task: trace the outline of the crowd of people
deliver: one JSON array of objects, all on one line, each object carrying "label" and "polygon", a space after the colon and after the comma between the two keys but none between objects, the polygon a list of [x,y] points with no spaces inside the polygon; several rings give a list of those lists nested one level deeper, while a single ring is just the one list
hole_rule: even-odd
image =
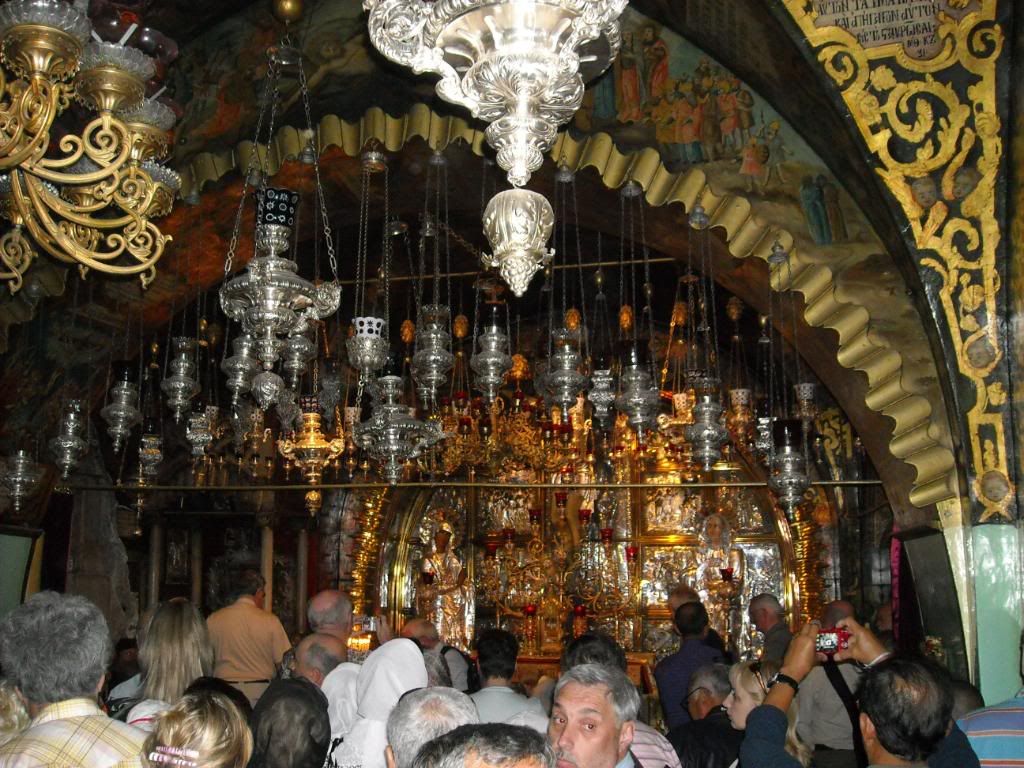
[{"label": "crowd of people", "polygon": [[[893,652],[878,634],[857,621],[850,603],[833,601],[821,618],[792,634],[777,598],[759,594],[748,606],[750,621],[765,635],[762,657],[733,663],[696,593],[681,586],[668,599],[681,645],[654,670],[667,733],[658,729],[661,719],[646,711],[621,646],[601,632],[585,632],[567,644],[557,679],[543,678],[528,690],[516,682],[517,638],[502,628],[478,632],[472,657],[448,646],[426,619],[407,620],[396,637],[385,621],[378,628],[379,645],[360,665],[347,660],[353,621],[350,597],[333,589],[315,595],[308,604],[309,633],[292,646],[275,615],[263,609],[263,582],[255,572],[239,573],[231,604],[205,619],[187,599],[169,600],[144,618],[137,641],[139,674],[127,675],[121,652],[116,663],[104,614],[86,598],[43,591],[0,620],[0,768],[46,766],[182,768],[448,768],[453,766],[539,768],[842,768],[921,764],[937,768],[1021,765],[1024,760],[1024,695],[987,709],[970,685],[954,683],[943,669],[921,657]],[[822,628],[842,630],[844,642],[825,655],[818,641]],[[124,679],[111,688],[108,678],[116,668]]]}]

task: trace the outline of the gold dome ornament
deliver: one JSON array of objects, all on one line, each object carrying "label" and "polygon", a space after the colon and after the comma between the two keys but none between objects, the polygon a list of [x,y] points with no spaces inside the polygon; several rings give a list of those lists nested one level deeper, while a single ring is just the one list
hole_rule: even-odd
[{"label": "gold dome ornament", "polygon": [[512,356],[512,367],[509,375],[514,380],[518,382],[532,378],[529,363],[525,356],[517,353]]},{"label": "gold dome ornament", "polygon": [[620,308],[619,315],[619,327],[622,332],[628,332],[632,331],[634,323],[634,315],[633,308],[629,305],[624,305]]},{"label": "gold dome ornament", "polygon": [[569,330],[574,331],[579,329],[581,324],[581,315],[579,310],[575,308],[569,308],[565,314],[565,327]]},{"label": "gold dome ornament", "polygon": [[677,326],[685,325],[688,317],[688,307],[686,303],[681,301],[676,301],[673,307],[671,318],[671,324]]},{"label": "gold dome ornament", "polygon": [[456,339],[463,339],[468,335],[469,329],[469,319],[463,314],[458,314],[453,321],[453,334]]},{"label": "gold dome ornament", "polygon": [[416,330],[415,325],[410,319],[405,319],[400,326],[400,337],[403,343],[408,344],[412,344],[415,340],[415,334]]},{"label": "gold dome ornament", "polygon": [[273,12],[276,18],[283,23],[288,24],[298,21],[301,18],[303,10],[303,4],[302,0],[274,0],[273,5]]}]

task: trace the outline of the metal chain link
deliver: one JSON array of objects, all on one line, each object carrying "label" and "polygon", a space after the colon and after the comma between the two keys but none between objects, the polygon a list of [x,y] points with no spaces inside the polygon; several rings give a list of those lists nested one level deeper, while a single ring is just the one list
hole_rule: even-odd
[{"label": "metal chain link", "polygon": [[243,186],[240,200],[236,215],[225,263],[224,273],[227,277],[231,274],[233,259],[237,249],[246,197],[249,187],[249,180],[259,153],[259,140],[268,102],[272,105],[272,110],[276,105],[276,89],[277,71],[275,58],[271,56],[269,60],[267,81],[264,86],[263,99],[257,121],[252,151],[249,156],[246,171],[243,177]]},{"label": "metal chain link", "polygon": [[384,325],[385,339],[390,341],[390,287],[391,257],[391,239],[387,230],[390,222],[390,168],[385,165],[384,174],[384,246],[382,279],[384,284]]},{"label": "metal chain link", "polygon": [[[323,226],[324,236],[330,265],[335,284],[338,282],[338,269],[333,240],[321,178],[319,156],[319,148],[314,146],[314,166],[317,194]],[[310,141],[313,141],[315,134],[313,128],[306,75],[302,62],[301,52],[299,58],[299,72],[300,88],[307,126],[311,134]]]}]

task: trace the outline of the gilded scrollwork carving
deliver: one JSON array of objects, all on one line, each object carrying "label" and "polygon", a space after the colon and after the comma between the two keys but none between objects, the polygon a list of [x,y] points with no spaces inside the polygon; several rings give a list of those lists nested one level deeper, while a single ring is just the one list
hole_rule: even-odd
[{"label": "gilded scrollwork carving", "polygon": [[[806,36],[824,70],[837,87],[870,153],[878,162],[877,171],[906,216],[910,238],[926,283],[938,277],[937,299],[947,325],[946,333],[959,370],[975,397],[965,399],[964,421],[970,462],[968,472],[974,494],[981,506],[978,521],[1013,519],[1015,506],[1009,472],[1008,421],[1004,381],[1006,374],[998,306],[1001,283],[999,264],[1000,225],[997,218],[996,191],[1003,153],[997,98],[997,64],[1005,44],[1004,31],[996,20],[996,0],[980,0],[975,11],[956,16],[940,11],[935,19],[939,53],[927,60],[913,59],[899,43],[865,50],[850,33],[840,27],[816,27],[814,13],[803,0],[785,0],[786,8]],[[965,7],[963,3],[949,3],[956,11]]]}]

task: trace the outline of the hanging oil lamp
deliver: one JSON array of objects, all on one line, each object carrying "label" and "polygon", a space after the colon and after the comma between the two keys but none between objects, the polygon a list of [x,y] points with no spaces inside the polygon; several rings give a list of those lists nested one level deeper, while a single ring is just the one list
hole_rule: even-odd
[{"label": "hanging oil lamp", "polygon": [[108,426],[108,433],[112,440],[115,452],[120,450],[122,443],[141,420],[141,415],[137,406],[139,391],[132,379],[132,367],[126,364],[118,364],[114,371],[114,383],[109,392],[110,402],[99,413]]},{"label": "hanging oil lamp", "polygon": [[49,446],[56,459],[56,463],[61,471],[61,479],[66,481],[82,457],[87,452],[88,444],[81,436],[84,428],[83,405],[81,399],[69,399],[65,404],[62,415],[59,435],[50,440]]},{"label": "hanging oil lamp", "polygon": [[[300,470],[306,483],[312,487],[320,484],[325,467],[340,456],[345,448],[344,438],[328,438],[322,433],[320,407],[316,396],[301,397],[301,427],[292,439],[285,438],[278,440],[277,445],[280,455]],[[322,508],[322,494],[317,488],[311,488],[305,495],[305,506],[310,515],[314,515]]]}]

